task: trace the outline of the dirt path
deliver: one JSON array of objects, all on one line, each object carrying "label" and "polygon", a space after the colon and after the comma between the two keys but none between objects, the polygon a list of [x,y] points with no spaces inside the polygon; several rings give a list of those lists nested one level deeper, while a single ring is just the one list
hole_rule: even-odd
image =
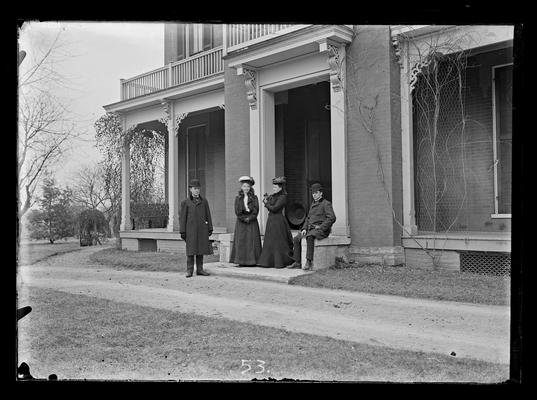
[{"label": "dirt path", "polygon": [[89,248],[77,252],[56,256],[34,265],[19,268],[18,288],[21,292],[36,287],[45,288],[175,311],[228,319],[357,342],[410,350],[439,353],[448,355],[455,351],[457,357],[465,357],[500,363],[509,363],[509,307],[438,301],[294,286],[277,283],[212,276],[187,279],[181,274],[170,272],[153,272],[121,270],[90,264],[88,256],[101,248]]}]

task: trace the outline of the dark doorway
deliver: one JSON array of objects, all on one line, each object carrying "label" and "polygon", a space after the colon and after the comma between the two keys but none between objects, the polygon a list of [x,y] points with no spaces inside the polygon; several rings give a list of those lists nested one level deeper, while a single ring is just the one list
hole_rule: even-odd
[{"label": "dark doorway", "polygon": [[187,181],[190,182],[190,180],[196,178],[200,180],[202,189],[206,187],[206,144],[207,138],[206,138],[208,131],[206,125],[198,125],[198,126],[187,127],[187,154],[188,174]]},{"label": "dark doorway", "polygon": [[[276,119],[276,141],[278,150],[278,142],[283,144],[283,173],[287,179],[288,202],[286,215],[292,228],[297,229],[302,222],[312,200],[309,191],[311,184],[317,182],[321,183],[325,189],[325,197],[331,200],[331,147],[330,124],[330,94],[328,81],[300,87],[278,93],[276,97],[275,115]],[[276,170],[281,171],[281,167]]]}]

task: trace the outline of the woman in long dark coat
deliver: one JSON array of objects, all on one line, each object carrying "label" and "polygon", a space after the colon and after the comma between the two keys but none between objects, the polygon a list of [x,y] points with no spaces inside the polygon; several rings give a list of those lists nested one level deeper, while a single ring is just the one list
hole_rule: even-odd
[{"label": "woman in long dark coat", "polygon": [[255,184],[254,178],[247,176],[242,176],[238,181],[242,183],[241,189],[235,199],[235,211],[237,218],[235,228],[233,245],[229,262],[238,264],[241,266],[255,266],[261,253],[261,244],[260,231],[257,217],[259,210],[259,201],[252,186]]},{"label": "woman in long dark coat", "polygon": [[273,178],[273,194],[264,198],[265,207],[270,211],[266,223],[264,241],[262,251],[258,263],[261,267],[270,267],[283,268],[293,263],[294,259],[292,258],[293,240],[289,225],[283,213],[287,199],[287,195],[283,187],[285,183],[285,177]]}]

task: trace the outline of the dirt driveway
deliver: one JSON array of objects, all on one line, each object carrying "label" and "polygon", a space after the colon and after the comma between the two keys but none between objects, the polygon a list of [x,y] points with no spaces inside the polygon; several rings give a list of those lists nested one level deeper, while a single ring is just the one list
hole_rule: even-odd
[{"label": "dirt driveway", "polygon": [[88,248],[77,252],[56,256],[31,266],[20,267],[18,271],[18,291],[25,291],[35,287],[53,289],[73,294],[82,294],[115,301],[233,320],[357,342],[400,349],[438,353],[448,355],[454,352],[456,356],[507,364],[509,360],[509,307],[438,301],[294,286],[264,281],[246,280],[217,276],[185,278],[182,274],[171,272],[152,272],[115,269],[89,263],[88,255],[102,248]]}]

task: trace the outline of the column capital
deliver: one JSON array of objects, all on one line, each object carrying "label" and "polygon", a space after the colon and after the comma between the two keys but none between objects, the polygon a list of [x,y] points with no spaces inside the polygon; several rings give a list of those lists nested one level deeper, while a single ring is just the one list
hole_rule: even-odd
[{"label": "column capital", "polygon": [[257,109],[257,70],[241,65],[237,69],[237,75],[244,75],[245,84],[247,91],[247,97],[249,105],[251,110]]},{"label": "column capital", "polygon": [[401,49],[402,45],[399,35],[393,35],[392,38],[392,46],[394,47],[395,55],[396,60],[399,65],[402,70],[404,66],[403,62],[402,47]]},{"label": "column capital", "polygon": [[330,80],[334,91],[341,91],[343,88],[343,72],[342,70],[344,54],[345,51],[344,46],[340,46],[329,42],[326,42],[325,44],[328,55],[328,62],[330,69]]}]

